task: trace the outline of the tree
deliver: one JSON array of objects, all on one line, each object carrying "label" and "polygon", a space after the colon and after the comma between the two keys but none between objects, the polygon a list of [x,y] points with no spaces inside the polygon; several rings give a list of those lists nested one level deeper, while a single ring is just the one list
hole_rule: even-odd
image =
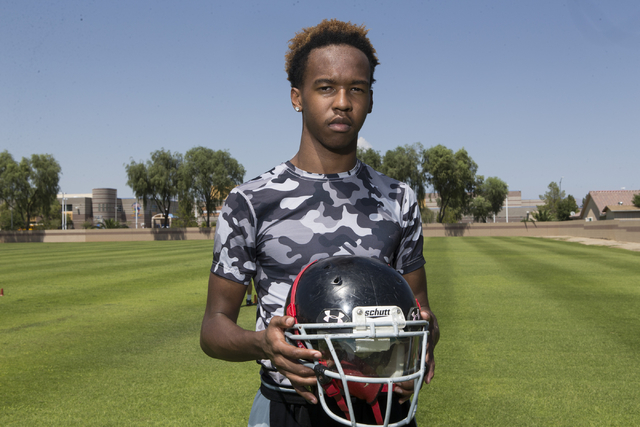
[{"label": "tree", "polygon": [[11,210],[16,224],[21,222],[24,229],[29,229],[30,219],[38,215],[48,216],[50,212],[52,203],[56,200],[59,189],[59,176],[61,169],[57,161],[50,154],[34,154],[29,158],[22,158],[19,163],[15,162],[10,154],[5,150],[0,155],[0,177],[1,197]]},{"label": "tree", "polygon": [[425,206],[420,209],[422,222],[423,224],[427,224],[435,222],[436,218],[436,214],[432,210]]},{"label": "tree", "polygon": [[[62,206],[60,202],[56,199],[51,205],[48,214],[42,216],[41,221],[39,228],[47,230],[51,230],[60,229],[62,225]],[[66,218],[69,219],[69,214]]]},{"label": "tree", "polygon": [[15,230],[15,227],[13,219],[13,211],[9,208],[8,204],[3,202],[4,203],[0,203],[0,230]]},{"label": "tree", "polygon": [[396,179],[409,185],[415,193],[420,209],[424,206],[426,180],[420,166],[420,156],[424,150],[423,146],[419,142],[412,145],[399,146],[392,150],[387,151],[382,159],[382,165],[379,171],[392,178]]},{"label": "tree", "polygon": [[492,208],[491,203],[488,199],[481,195],[477,195],[470,203],[470,210],[473,216],[475,221],[480,222],[487,223],[486,219],[492,212]]},{"label": "tree", "polygon": [[632,200],[633,205],[636,207],[640,208],[640,193],[636,194],[635,194]]},{"label": "tree", "polygon": [[14,169],[17,168],[17,164],[10,153],[6,149],[0,153],[0,229],[5,230],[11,230],[16,228],[14,225],[18,223],[12,219],[19,217],[14,211],[15,207],[15,181],[16,173]]},{"label": "tree", "polygon": [[174,218],[171,223],[171,228],[197,227],[198,225],[194,212],[196,205],[191,195],[187,192],[181,191],[178,196],[178,210],[177,214],[178,218]]},{"label": "tree", "polygon": [[565,192],[561,191],[557,183],[551,182],[548,186],[548,191],[538,197],[545,201],[545,205],[552,217],[557,218],[557,212],[558,204],[565,196]]},{"label": "tree", "polygon": [[508,185],[503,181],[497,177],[488,177],[482,184],[480,192],[485,197],[486,197],[491,205],[491,214],[498,215],[501,210],[508,195]]},{"label": "tree", "polygon": [[550,211],[545,205],[539,207],[537,211],[532,213],[532,217],[537,221],[542,222],[554,221],[554,218]]},{"label": "tree", "polygon": [[376,151],[371,148],[365,148],[357,147],[357,158],[367,165],[371,166],[374,170],[381,171],[382,163],[382,158],[380,152]]},{"label": "tree", "polygon": [[244,167],[225,150],[214,150],[203,147],[195,147],[186,152],[184,160],[184,167],[182,172],[183,184],[192,196],[203,204],[207,212],[206,223],[208,228],[210,225],[209,214],[214,211],[216,206],[222,203],[232,189],[243,182],[245,171]]},{"label": "tree", "polygon": [[102,225],[103,223],[103,228],[108,229],[110,229],[129,228],[128,225],[119,223],[116,219],[108,218],[103,220]]},{"label": "tree", "polygon": [[556,216],[559,221],[566,221],[570,219],[572,213],[574,213],[578,210],[578,206],[576,200],[572,195],[568,195],[567,197],[559,201],[556,206],[557,208]]},{"label": "tree", "polygon": [[14,190],[11,187],[13,183],[9,179],[10,173],[14,172],[10,169],[17,167],[17,165],[11,154],[6,150],[5,150],[0,153],[0,202],[5,202],[10,207]]},{"label": "tree", "polygon": [[470,205],[470,212],[476,221],[485,222],[488,217],[492,214],[497,215],[501,210],[508,193],[508,187],[506,183],[497,177],[490,177],[485,180],[483,176],[479,175],[476,182],[476,196]]},{"label": "tree", "polygon": [[171,151],[161,149],[151,153],[151,159],[144,163],[137,163],[132,160],[130,164],[125,166],[128,179],[127,184],[133,191],[136,197],[143,200],[143,205],[146,207],[149,200],[153,200],[164,216],[164,226],[168,227],[168,221],[172,200],[178,193],[181,175],[180,171],[183,161],[182,155],[176,152],[172,154]]},{"label": "tree", "polygon": [[432,185],[438,196],[440,208],[437,219],[438,223],[443,221],[447,217],[447,210],[451,209],[457,212],[456,217],[461,216],[468,208],[475,193],[477,165],[463,148],[455,153],[441,144],[423,151],[422,162],[422,170],[428,184]]}]

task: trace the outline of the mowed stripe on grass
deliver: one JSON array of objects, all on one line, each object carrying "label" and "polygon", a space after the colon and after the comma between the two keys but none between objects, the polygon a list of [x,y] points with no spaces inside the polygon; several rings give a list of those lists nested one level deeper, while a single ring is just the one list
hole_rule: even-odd
[{"label": "mowed stripe on grass", "polygon": [[[212,242],[180,241],[83,244],[0,244],[0,285],[7,295],[0,299],[0,425],[191,425],[246,426],[249,408],[259,383],[256,362],[232,363],[209,359],[199,349],[198,334],[204,306]],[[437,350],[436,379],[422,391],[418,415],[419,425],[638,425],[640,420],[636,402],[640,399],[640,320],[636,312],[640,304],[640,254],[616,249],[529,238],[428,238],[425,245],[430,299],[442,327],[442,338]],[[255,321],[255,307],[242,307],[239,323],[251,330]]]},{"label": "mowed stripe on grass", "polygon": [[640,422],[640,414],[637,403],[640,397],[640,315],[640,254],[623,250],[528,238],[432,238],[426,240],[426,249],[430,299],[441,324],[442,338],[436,353],[437,377],[421,397],[419,419],[430,425],[635,425]]},{"label": "mowed stripe on grass", "polygon": [[[0,279],[6,295],[0,302],[0,425],[236,425],[245,415],[258,383],[256,362],[236,364],[209,359],[199,348],[199,328],[204,308],[212,242],[130,242],[132,243],[0,245]],[[242,308],[240,321],[249,329],[253,326],[256,309]],[[224,384],[231,384],[233,391],[220,388]]]}]

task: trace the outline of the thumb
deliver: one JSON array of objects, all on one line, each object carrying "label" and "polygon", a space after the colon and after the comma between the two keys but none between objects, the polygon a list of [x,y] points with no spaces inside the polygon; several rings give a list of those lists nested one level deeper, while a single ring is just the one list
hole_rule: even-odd
[{"label": "thumb", "polygon": [[289,316],[275,316],[270,320],[270,325],[283,329],[287,329],[292,327],[295,323],[295,321],[293,317]]}]

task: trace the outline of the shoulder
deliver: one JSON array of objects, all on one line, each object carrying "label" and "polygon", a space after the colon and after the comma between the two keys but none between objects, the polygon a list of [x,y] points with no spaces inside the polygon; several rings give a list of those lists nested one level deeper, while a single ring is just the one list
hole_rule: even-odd
[{"label": "shoulder", "polygon": [[370,166],[362,162],[362,167],[359,173],[361,179],[368,181],[386,196],[390,198],[401,202],[406,199],[411,200],[416,200],[415,191],[406,183],[390,177],[374,169]]},{"label": "shoulder", "polygon": [[285,192],[295,188],[298,184],[294,182],[295,176],[290,173],[290,169],[286,163],[282,163],[270,170],[232,189],[229,195],[228,199],[235,198],[244,198],[248,204],[254,204],[262,200],[273,198],[273,192]]},{"label": "shoulder", "polygon": [[231,192],[251,192],[276,184],[281,181],[283,175],[287,175],[288,168],[286,163],[281,163],[270,170],[234,188]]}]

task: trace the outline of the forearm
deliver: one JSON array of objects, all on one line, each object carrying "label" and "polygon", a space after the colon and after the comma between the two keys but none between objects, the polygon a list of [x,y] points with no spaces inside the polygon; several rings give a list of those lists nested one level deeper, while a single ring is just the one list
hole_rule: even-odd
[{"label": "forearm", "polygon": [[246,330],[236,324],[242,302],[246,292],[246,286],[223,278],[210,273],[207,304],[202,323],[200,340],[202,350],[211,357],[231,361],[245,361],[256,360],[265,358],[264,345],[264,332],[257,332]]},{"label": "forearm", "polygon": [[430,306],[428,297],[426,273],[423,267],[403,276],[410,285],[418,302],[420,305],[422,311],[425,311],[429,314],[428,319],[430,323],[429,328],[434,348],[438,341],[439,341],[440,333],[437,319]]},{"label": "forearm", "polygon": [[234,361],[238,362],[263,359],[266,357],[263,347],[264,337],[265,331],[257,332],[243,329],[225,315],[220,312],[211,316],[206,316],[202,323],[200,339],[201,348],[209,357],[230,361]]}]

